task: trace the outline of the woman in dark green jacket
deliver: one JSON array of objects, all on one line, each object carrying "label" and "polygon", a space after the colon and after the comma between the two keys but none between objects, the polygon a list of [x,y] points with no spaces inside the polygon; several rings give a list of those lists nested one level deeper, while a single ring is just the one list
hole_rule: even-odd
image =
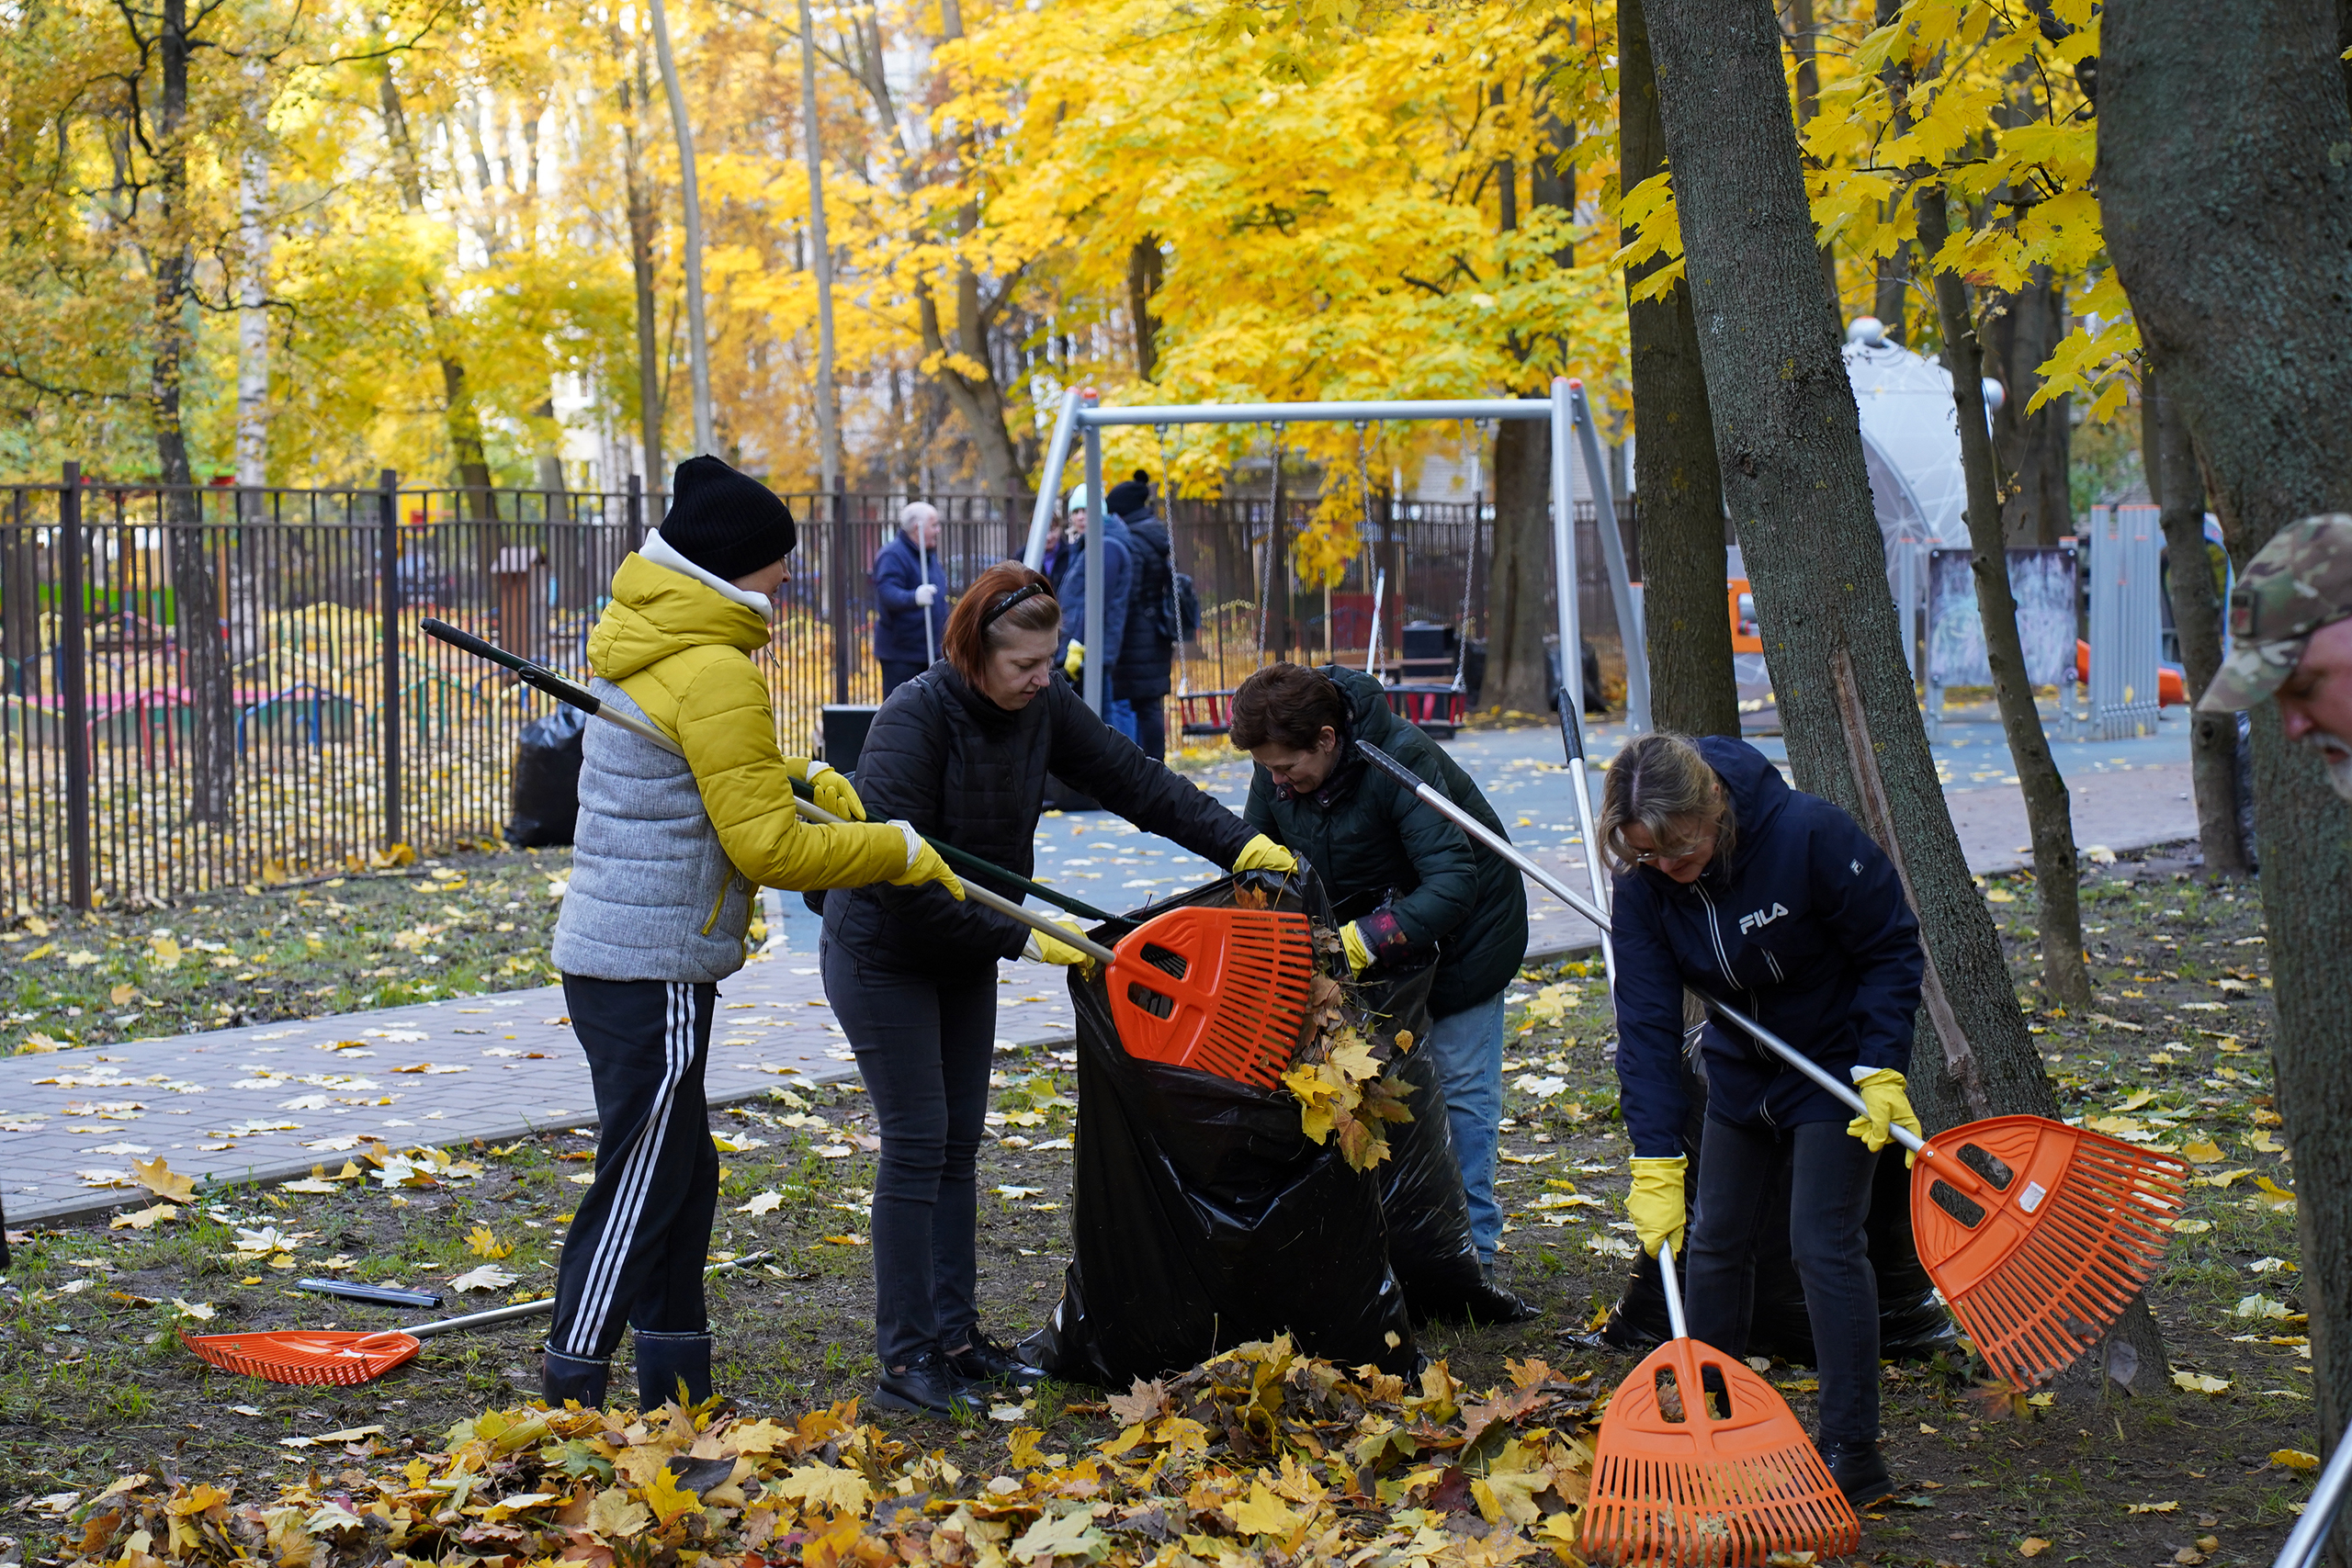
[{"label": "woman in dark green jacket", "polygon": [[1501,820],[1466,773],[1419,728],[1394,716],[1378,681],[1333,665],[1316,671],[1283,662],[1261,671],[1243,682],[1233,700],[1230,739],[1256,762],[1244,820],[1312,864],[1330,894],[1352,971],[1438,954],[1428,1046],[1437,1063],[1479,1254],[1491,1266],[1503,1224],[1493,1193],[1501,1089],[1505,993],[1524,958],[1529,932],[1525,897],[1515,869],[1473,847],[1460,829],[1356,753],[1355,742],[1369,741],[1404,763],[1500,835]]}]

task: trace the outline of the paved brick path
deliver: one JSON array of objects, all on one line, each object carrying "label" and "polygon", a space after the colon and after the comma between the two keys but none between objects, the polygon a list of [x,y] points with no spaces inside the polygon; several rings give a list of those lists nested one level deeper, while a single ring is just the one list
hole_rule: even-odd
[{"label": "paved brick path", "polygon": [[[0,1060],[0,1195],[12,1225],[144,1200],[143,1189],[124,1186],[132,1160],[164,1156],[174,1170],[220,1180],[276,1179],[339,1166],[350,1150],[377,1138],[395,1147],[507,1139],[532,1129],[593,1123],[593,1100],[559,987]],[[815,971],[816,922],[795,897],[779,897],[781,941],[721,987],[708,1083],[713,1103],[742,1101],[782,1083],[843,1079],[855,1070]],[[2077,842],[2122,849],[2193,835],[2184,742],[2176,724],[2152,740],[2058,748],[2074,790]],[[1215,870],[1184,852],[1099,814],[1048,818],[1038,829],[1038,874],[1105,908],[1125,909],[1207,878]],[[1555,735],[1535,729],[1466,736],[1453,749],[1493,798],[1515,839],[1581,890],[1585,874]],[[2024,816],[1995,727],[1956,722],[1939,755],[1972,867],[1983,873],[2023,863]],[[1007,964],[1001,974],[998,1039],[1008,1045],[1068,1042],[1071,1018],[1062,975],[1033,964]],[[1592,928],[1539,893],[1532,901],[1533,957],[1590,947]],[[1203,776],[1204,786],[1238,809],[1247,770],[1227,763]],[[1593,750],[1611,755],[1623,735],[1603,729]]]}]

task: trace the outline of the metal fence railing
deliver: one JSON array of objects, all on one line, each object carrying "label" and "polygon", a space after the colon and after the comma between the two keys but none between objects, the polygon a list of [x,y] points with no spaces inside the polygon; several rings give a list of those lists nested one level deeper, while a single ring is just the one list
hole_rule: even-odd
[{"label": "metal fence railing", "polygon": [[[584,680],[587,639],[615,569],[662,510],[659,493],[402,489],[388,471],[371,490],[250,490],[87,482],[69,465],[60,483],[0,486],[0,848],[7,905],[92,907],[347,869],[396,843],[429,850],[496,837],[507,818],[516,728],[550,701],[417,631],[433,615]],[[1370,559],[1391,571],[1385,641],[1408,619],[1458,620],[1470,573],[1470,636],[1484,635],[1484,565],[1493,525],[1465,506],[1384,509],[1368,549],[1329,599],[1291,588],[1258,615],[1270,538],[1285,547],[1314,505],[1302,499],[1274,531],[1266,502],[1178,502],[1172,521],[1178,567],[1194,575],[1210,622],[1188,665],[1192,684],[1229,683],[1268,658],[1362,648],[1370,629]],[[895,530],[902,495],[791,496],[802,540],[766,666],[782,742],[792,752],[815,749],[823,705],[879,701],[880,673],[870,656],[872,559]],[[953,591],[1023,547],[1032,504],[1027,497],[944,496],[940,553]],[[1613,627],[1595,562],[1580,586],[1588,626]]]}]

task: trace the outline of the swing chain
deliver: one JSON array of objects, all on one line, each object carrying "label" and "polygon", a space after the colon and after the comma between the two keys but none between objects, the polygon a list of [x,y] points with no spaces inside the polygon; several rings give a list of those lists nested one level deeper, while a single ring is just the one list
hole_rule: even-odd
[{"label": "swing chain", "polygon": [[[1470,644],[1469,631],[1474,583],[1485,507],[1483,484],[1473,492],[1473,512],[1463,569],[1463,591],[1457,634],[1457,667],[1452,682],[1454,692],[1466,692],[1466,660]],[[1472,422],[1474,442],[1483,457],[1483,445],[1490,422],[1482,419]]]}]

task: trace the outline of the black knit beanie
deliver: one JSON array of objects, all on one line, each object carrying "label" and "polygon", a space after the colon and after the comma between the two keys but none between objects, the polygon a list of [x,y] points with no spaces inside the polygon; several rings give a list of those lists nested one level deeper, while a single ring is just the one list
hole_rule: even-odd
[{"label": "black knit beanie", "polygon": [[664,540],[688,560],[720,578],[731,581],[759,570],[791,554],[797,544],[797,525],[786,502],[756,479],[737,471],[718,457],[707,455],[691,457],[676,466],[671,507],[659,530]]}]

